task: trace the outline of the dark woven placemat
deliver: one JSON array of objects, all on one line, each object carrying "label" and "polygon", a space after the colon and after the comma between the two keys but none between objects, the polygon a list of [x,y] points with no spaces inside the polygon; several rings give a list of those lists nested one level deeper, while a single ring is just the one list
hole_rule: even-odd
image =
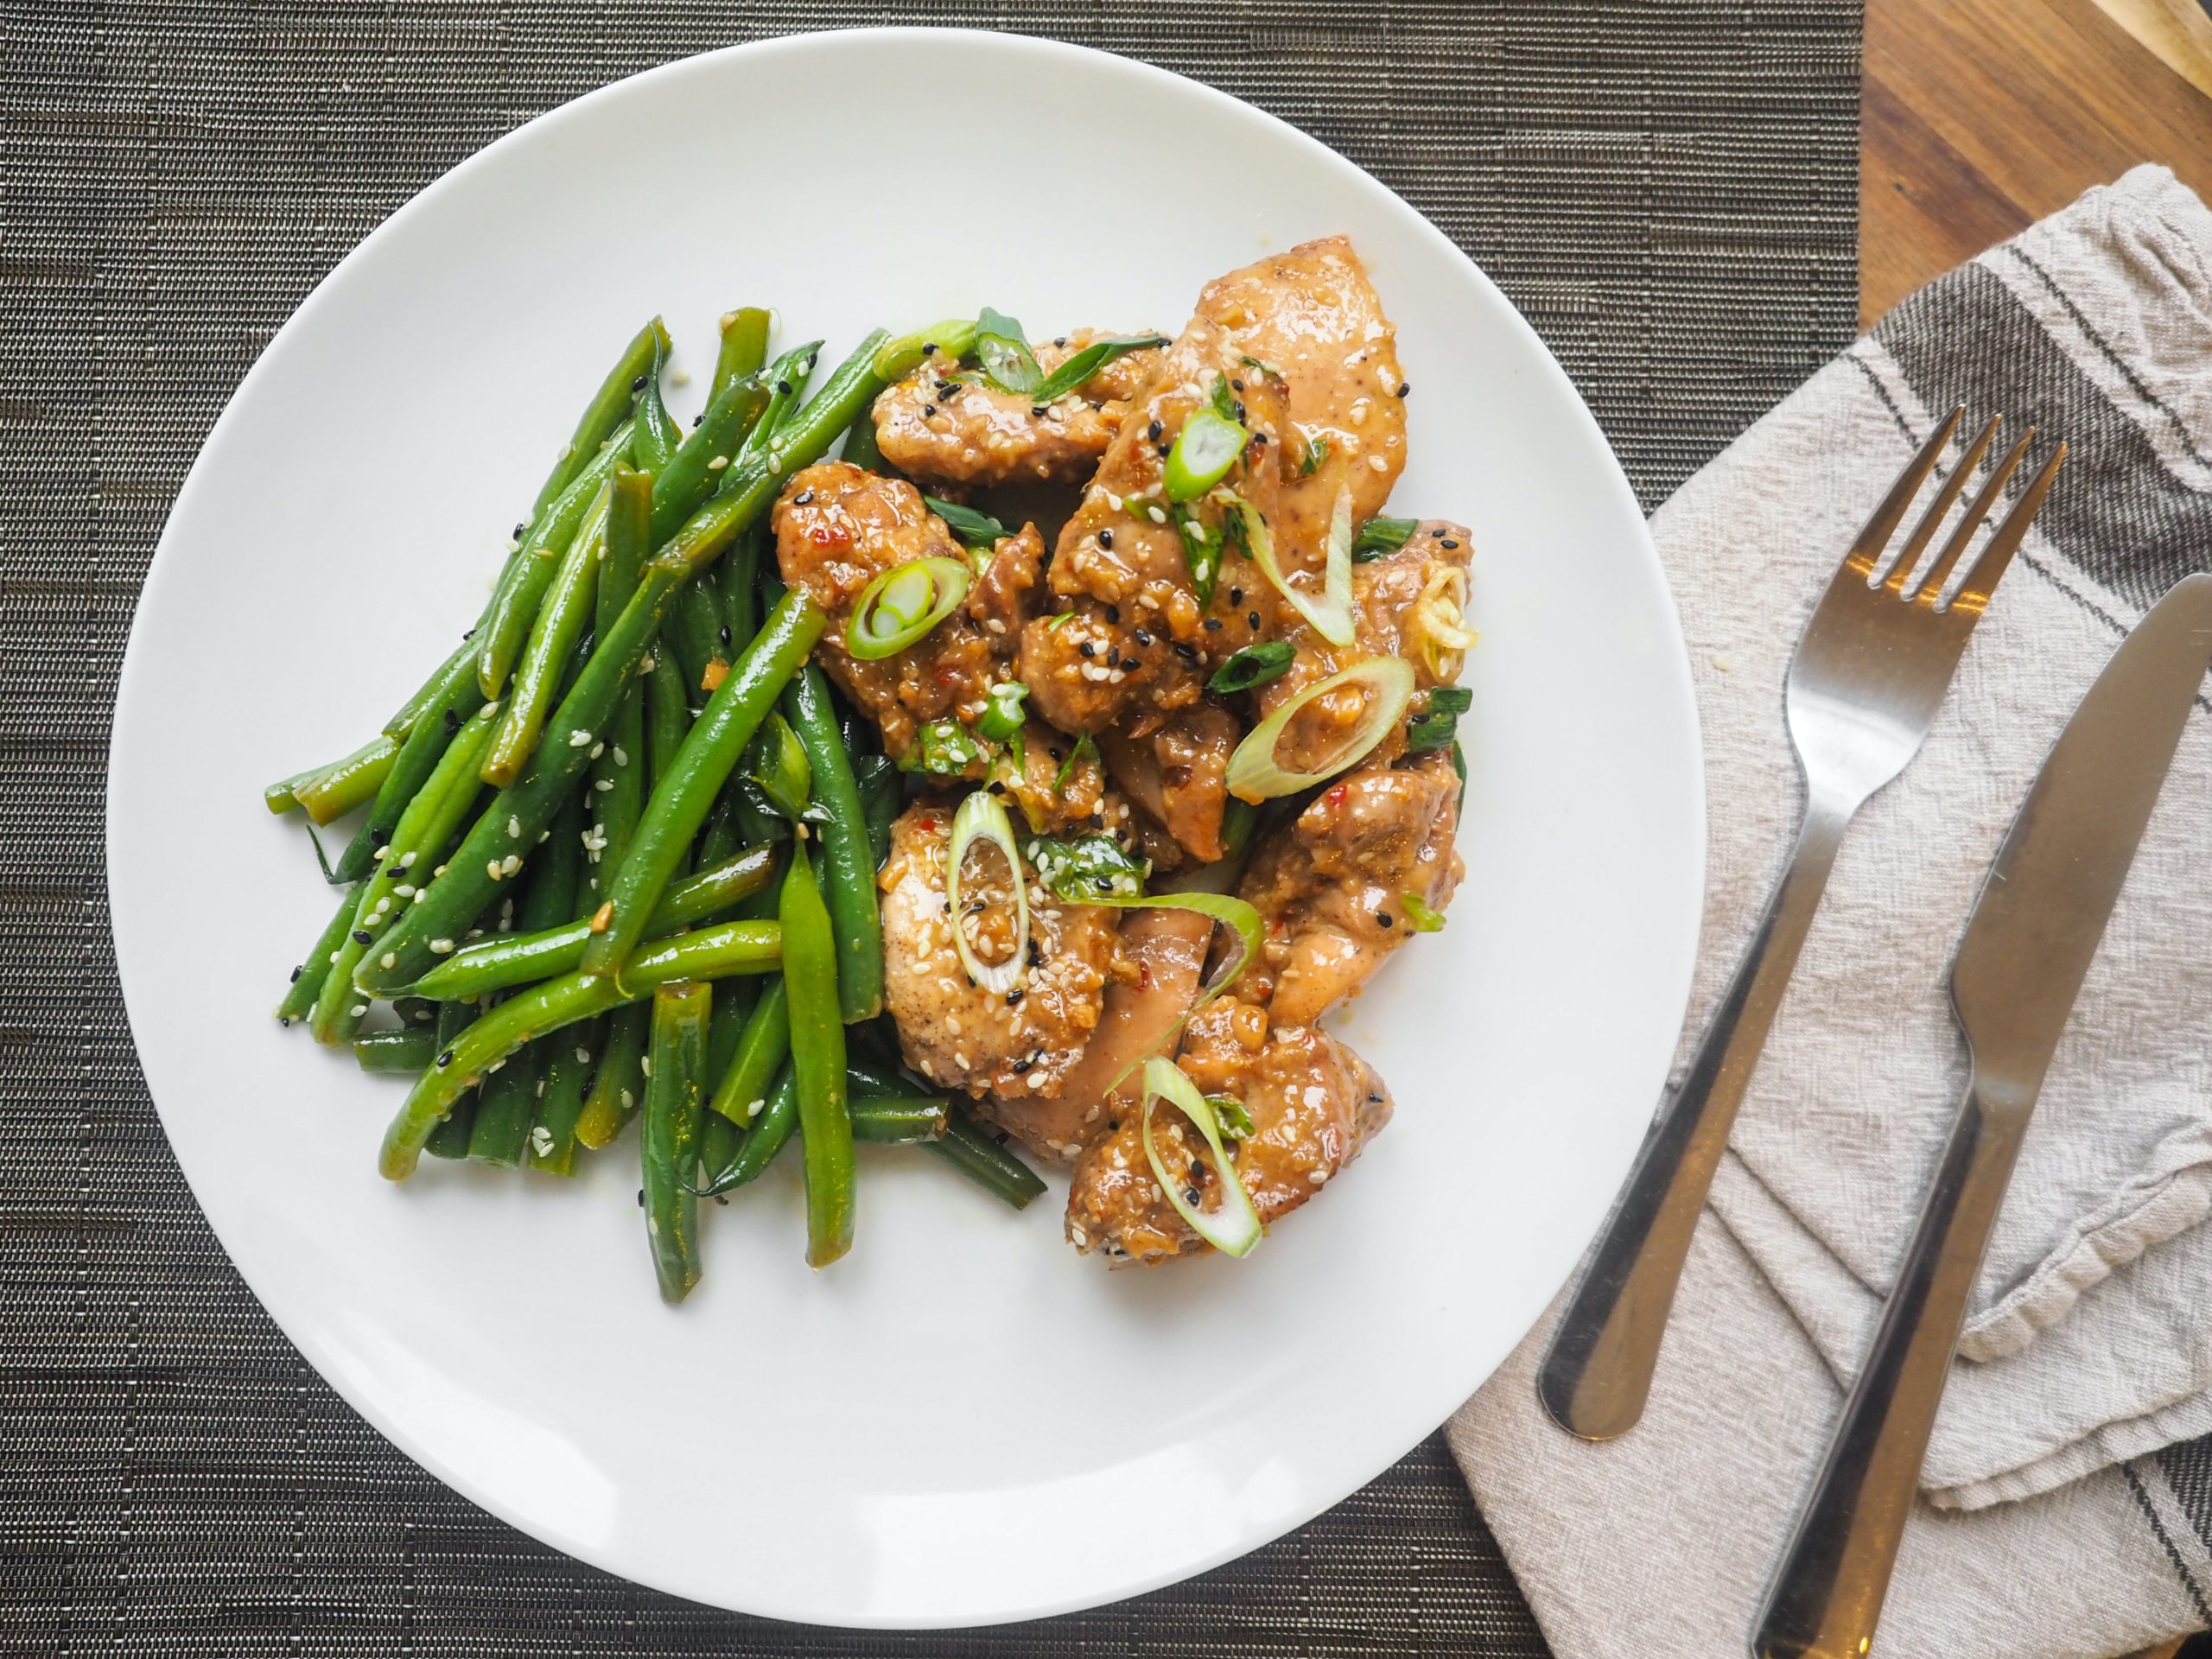
[{"label": "dark woven placemat", "polygon": [[1045,32],[1148,59],[1251,99],[1333,144],[1395,186],[1486,265],[1548,337],[1598,412],[1646,500],[1654,502],[1851,335],[1855,308],[1858,0],[1395,0],[1389,4],[1231,0],[1205,7],[1103,0],[868,5],[737,0],[695,6],[563,0],[0,1],[0,1653],[171,1656],[600,1653],[1542,1655],[1541,1637],[1437,1440],[1329,1516],[1202,1580],[1088,1616],[962,1637],[866,1638],[734,1618],[643,1592],[582,1567],[474,1511],[381,1440],[310,1373],[238,1281],[180,1179],[138,1076],[115,982],[100,851],[106,721],[129,617],[163,517],[204,433],[261,346],[312,284],[377,222],[443,169],[528,117],[638,67],[759,34],[898,18]]}]

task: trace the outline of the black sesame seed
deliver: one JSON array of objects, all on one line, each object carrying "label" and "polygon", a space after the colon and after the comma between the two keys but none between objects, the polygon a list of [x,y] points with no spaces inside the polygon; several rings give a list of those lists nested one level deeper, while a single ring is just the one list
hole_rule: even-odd
[{"label": "black sesame seed", "polygon": [[351,936],[357,944],[366,946],[373,943],[373,935],[363,929],[355,929]]},{"label": "black sesame seed", "polygon": [[1157,418],[1149,422],[1148,436],[1151,441],[1156,443],[1161,439],[1164,430],[1162,424]]},{"label": "black sesame seed", "polygon": [[775,386],[779,395],[788,397],[791,395],[793,389],[791,384],[785,380],[779,380]]},{"label": "black sesame seed", "polygon": [[279,1021],[280,1028],[288,1028],[293,1021],[289,1017],[279,1016]]},{"label": "black sesame seed", "polygon": [[1025,994],[1021,988],[1017,988],[1008,991],[1006,995],[1005,1001],[1008,1006],[1014,1006],[1020,1003]]},{"label": "black sesame seed", "polygon": [[461,728],[461,721],[456,711],[449,708],[443,712],[443,721],[447,731],[449,734],[457,732]]},{"label": "black sesame seed", "polygon": [[632,381],[630,388],[633,394],[644,392],[648,382],[648,377],[641,372]]},{"label": "black sesame seed", "polygon": [[1112,879],[1105,876],[1094,877],[1094,884],[1099,891],[1109,893],[1112,889]]},{"label": "black sesame seed", "polygon": [[1056,347],[1065,347],[1067,344],[1067,336],[1055,337],[1053,343]]},{"label": "black sesame seed", "polygon": [[296,982],[303,971],[303,965],[294,967],[291,972],[290,978],[292,982]]},{"label": "black sesame seed", "polygon": [[1441,545],[1447,550],[1455,550],[1460,545],[1457,539],[1445,537],[1441,541]]},{"label": "black sesame seed", "polygon": [[1232,378],[1230,385],[1234,391],[1241,393],[1245,390],[1244,382],[1240,378]]},{"label": "black sesame seed", "polygon": [[435,1063],[439,1069],[448,1068],[454,1059],[454,1052],[450,1048],[442,1052],[437,1057]]},{"label": "black sesame seed", "polygon": [[1141,666],[1140,659],[1133,656],[1125,656],[1121,660],[1121,667],[1126,671],[1134,671]]},{"label": "black sesame seed", "polygon": [[1410,383],[1402,383],[1397,389],[1396,395],[1402,399],[1409,394],[1410,389]]},{"label": "black sesame seed", "polygon": [[[1033,967],[1041,966],[1043,959],[1041,950],[1036,941],[1033,939],[1028,942],[1027,953],[1029,966]],[[1033,1058],[1031,1064],[1034,1064]]]},{"label": "black sesame seed", "polygon": [[1095,645],[1090,641],[1086,639],[1080,644],[1078,648],[1081,655],[1087,659],[1095,656]]},{"label": "black sesame seed", "polygon": [[1376,920],[1382,928],[1389,929],[1394,925],[1393,918],[1387,911],[1378,911],[1376,914]]},{"label": "black sesame seed", "polygon": [[1261,626],[1261,614],[1256,611],[1248,613],[1247,619],[1249,626],[1255,630]]},{"label": "black sesame seed", "polygon": [[925,358],[934,355],[939,348],[935,341],[929,341],[924,343],[923,354]]},{"label": "black sesame seed", "polygon": [[1173,642],[1173,648],[1176,655],[1185,662],[1195,664],[1199,659],[1198,654],[1194,647],[1181,642]]},{"label": "black sesame seed", "polygon": [[519,541],[523,539],[527,533],[528,528],[527,523],[518,522],[513,528],[513,539]]},{"label": "black sesame seed", "polygon": [[691,424],[695,429],[700,426],[703,421],[703,412],[695,417]]},{"label": "black sesame seed", "polygon": [[397,860],[387,860],[383,873],[386,878],[397,880],[402,879],[405,872],[404,862]]},{"label": "black sesame seed", "polygon": [[1110,528],[1102,528],[1097,533],[1096,539],[1099,546],[1103,549],[1110,549],[1113,545],[1113,533]]},{"label": "black sesame seed", "polygon": [[641,1186],[637,1192],[637,1203],[639,1207],[643,1208],[645,1205],[645,1191]]},{"label": "black sesame seed", "polygon": [[1209,617],[1204,620],[1203,627],[1209,632],[1217,632],[1223,626],[1221,620],[1214,617]]},{"label": "black sesame seed", "polygon": [[1233,408],[1236,417],[1239,423],[1244,423],[1247,419],[1246,407],[1241,399],[1233,401]]},{"label": "black sesame seed", "polygon": [[1201,1194],[1196,1186],[1185,1188],[1184,1197],[1186,1202],[1194,1206],[1201,1201]]},{"label": "black sesame seed", "polygon": [[1378,1104],[1382,1103],[1383,1097],[1379,1092],[1370,1092],[1367,1096],[1368,1103],[1371,1104]]},{"label": "black sesame seed", "polygon": [[372,845],[384,845],[390,841],[390,831],[372,826],[370,830],[370,838]]},{"label": "black sesame seed", "polygon": [[1046,414],[1047,405],[1040,404],[1035,404],[1031,406],[1031,412],[1033,418],[1041,418]]},{"label": "black sesame seed", "polygon": [[1251,442],[1255,446],[1264,446],[1268,441],[1268,434],[1263,431],[1254,434]]},{"label": "black sesame seed", "polygon": [[727,1208],[730,1201],[727,1195],[718,1193],[714,1195],[714,1201],[720,1206]]},{"label": "black sesame seed", "polygon": [[1110,625],[1118,626],[1121,620],[1121,614],[1118,607],[1109,603],[1105,609],[1106,619]]},{"label": "black sesame seed", "polygon": [[464,643],[473,639],[477,630],[474,626],[469,630],[466,631],[461,637]]},{"label": "black sesame seed", "polygon": [[1135,642],[1141,647],[1149,647],[1153,643],[1153,636],[1146,630],[1141,627],[1134,631]]},{"label": "black sesame seed", "polygon": [[727,624],[719,628],[719,639],[722,647],[728,648],[733,643],[732,630]]},{"label": "black sesame seed", "polygon": [[1232,586],[1230,594],[1230,601],[1232,607],[1242,606],[1243,596],[1240,587]]},{"label": "black sesame seed", "polygon": [[810,488],[801,492],[794,499],[794,505],[803,506],[810,504],[814,499],[814,492]]}]

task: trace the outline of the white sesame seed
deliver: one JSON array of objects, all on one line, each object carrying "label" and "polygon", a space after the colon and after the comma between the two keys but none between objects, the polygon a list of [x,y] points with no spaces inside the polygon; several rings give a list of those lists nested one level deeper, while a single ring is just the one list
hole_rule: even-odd
[{"label": "white sesame seed", "polygon": [[1329,1178],[1329,1172],[1325,1169],[1316,1169],[1309,1173],[1308,1179],[1312,1185],[1318,1186],[1325,1184]]},{"label": "white sesame seed", "polygon": [[1163,509],[1156,505],[1147,505],[1146,512],[1152,522],[1156,524],[1165,524],[1167,521],[1167,515]]},{"label": "white sesame seed", "polygon": [[410,869],[414,867],[419,854],[411,849],[402,856],[400,862],[402,869]]},{"label": "white sesame seed", "polygon": [[721,470],[728,466],[728,456],[719,455],[711,459],[708,464],[708,470],[714,472]]},{"label": "white sesame seed", "polygon": [[1042,1090],[1048,1081],[1047,1074],[1040,1069],[1029,1074],[1026,1080],[1027,1086],[1033,1090]]},{"label": "white sesame seed", "polygon": [[601,779],[594,781],[593,788],[600,792],[609,792],[615,787],[613,779]]},{"label": "white sesame seed", "polygon": [[604,751],[605,746],[603,742],[594,743],[590,748],[589,759],[595,760],[601,757]]},{"label": "white sesame seed", "polygon": [[641,1074],[649,1079],[652,1074],[652,1067],[650,1057],[646,1057],[640,1059],[640,1065]]},{"label": "white sesame seed", "polygon": [[1384,457],[1379,454],[1370,454],[1367,459],[1367,464],[1373,470],[1378,473],[1387,472],[1388,466]]},{"label": "white sesame seed", "polygon": [[574,1051],[577,1061],[581,1064],[588,1064],[591,1058],[590,1052],[586,1046],[579,1046]]},{"label": "white sesame seed", "polygon": [[442,864],[434,868],[432,874],[434,878],[442,876],[447,871],[448,866]]},{"label": "white sesame seed", "polygon": [[401,898],[412,898],[418,890],[413,884],[403,882],[395,887],[394,893]]},{"label": "white sesame seed", "polygon": [[586,747],[593,741],[592,734],[588,730],[580,728],[572,729],[569,739],[569,746],[575,747]]},{"label": "white sesame seed", "polygon": [[487,876],[493,880],[500,880],[503,873],[500,860],[494,859],[487,861],[486,868]]},{"label": "white sesame seed", "polygon": [[620,746],[617,745],[613,749],[612,753],[614,762],[618,767],[626,766],[628,763],[628,758],[626,752]]},{"label": "white sesame seed", "polygon": [[519,870],[522,861],[518,855],[510,855],[502,862],[501,870],[502,875],[512,875]]},{"label": "white sesame seed", "polygon": [[672,370],[670,376],[671,384],[679,387],[689,385],[692,378],[688,372],[680,369]]},{"label": "white sesame seed", "polygon": [[366,1003],[354,1004],[350,1011],[352,1016],[356,1018],[365,1015],[368,1010]]},{"label": "white sesame seed", "polygon": [[334,950],[329,954],[328,961],[334,965],[339,963],[340,952]]},{"label": "white sesame seed", "polygon": [[372,854],[372,861],[382,861],[389,855],[391,849],[388,845],[377,847]]},{"label": "white sesame seed", "polygon": [[634,1096],[632,1091],[627,1089],[620,1090],[619,1096],[620,1103],[624,1111],[632,1109],[634,1105]]},{"label": "white sesame seed", "polygon": [[550,1130],[543,1124],[533,1127],[531,1136],[533,1151],[540,1157],[549,1157],[554,1150],[554,1141]]},{"label": "white sesame seed", "polygon": [[397,958],[395,952],[386,952],[380,957],[380,964],[382,968],[388,970],[396,967]]},{"label": "white sesame seed", "polygon": [[519,839],[522,834],[522,827],[518,815],[511,815],[507,822],[507,832],[512,839]]}]

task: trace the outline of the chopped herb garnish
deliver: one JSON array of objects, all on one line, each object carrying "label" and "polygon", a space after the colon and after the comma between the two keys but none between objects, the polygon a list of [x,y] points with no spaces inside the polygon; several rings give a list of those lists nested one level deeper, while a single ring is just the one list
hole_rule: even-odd
[{"label": "chopped herb garnish", "polygon": [[923,499],[927,509],[944,522],[957,538],[966,547],[977,550],[994,549],[997,541],[1013,533],[1000,519],[970,507],[925,495]]},{"label": "chopped herb garnish", "polygon": [[1116,337],[1096,340],[1066,359],[1039,385],[1032,394],[1036,403],[1046,406],[1082,386],[1109,364],[1131,353],[1166,345],[1166,337],[1150,334]]},{"label": "chopped herb garnish", "polygon": [[1221,1094],[1204,1096],[1213,1109],[1224,1136],[1234,1141],[1250,1138],[1255,1132],[1255,1126],[1242,1102],[1233,1095]]},{"label": "chopped herb garnish", "polygon": [[1415,931],[1427,933],[1440,931],[1445,924],[1445,917],[1412,891],[1400,893],[1400,899],[1406,914],[1408,926]]},{"label": "chopped herb garnish", "polygon": [[989,689],[986,710],[977,723],[977,730],[983,737],[1002,742],[1019,737],[1026,720],[1025,705],[1029,688],[1019,680],[995,683]]},{"label": "chopped herb garnish", "polygon": [[1225,695],[1249,690],[1280,677],[1291,666],[1295,656],[1294,647],[1286,641],[1274,640],[1244,647],[1234,654],[1208,681],[1208,690]]},{"label": "chopped herb garnish", "polygon": [[1394,553],[1401,549],[1417,527],[1417,520],[1403,518],[1375,518],[1368,520],[1359,527],[1351,544],[1354,562],[1366,562]]},{"label": "chopped herb garnish", "polygon": [[1066,839],[1040,837],[1030,840],[1022,849],[1042,884],[1057,896],[1075,902],[1095,902],[1102,897],[1133,898],[1141,895],[1151,867],[1147,860],[1128,850],[1109,835],[1096,834]]},{"label": "chopped herb garnish", "polygon": [[1085,733],[1080,735],[1066,759],[1061,765],[1055,777],[1055,792],[1064,794],[1079,767],[1084,764],[1099,765],[1099,753],[1091,734]]},{"label": "chopped herb garnish", "polygon": [[975,350],[987,378],[1007,392],[1033,398],[1045,377],[1033,353],[1019,321],[985,306],[978,315]]},{"label": "chopped herb garnish", "polygon": [[1242,425],[1233,391],[1226,376],[1217,374],[1213,379],[1210,392],[1211,410],[1224,422]]},{"label": "chopped herb garnish", "polygon": [[985,751],[976,737],[957,721],[948,718],[925,723],[918,728],[915,743],[905,763],[906,769],[950,777],[963,776],[987,760]]},{"label": "chopped herb garnish", "polygon": [[1330,451],[1330,445],[1326,436],[1318,436],[1307,440],[1305,454],[1300,464],[1299,471],[1301,477],[1312,475],[1325,463]]},{"label": "chopped herb garnish", "polygon": [[1186,562],[1194,590],[1202,607],[1211,605],[1219,572],[1223,543],[1222,529],[1204,525],[1187,507],[1179,505],[1175,511],[1175,521],[1184,543]]}]

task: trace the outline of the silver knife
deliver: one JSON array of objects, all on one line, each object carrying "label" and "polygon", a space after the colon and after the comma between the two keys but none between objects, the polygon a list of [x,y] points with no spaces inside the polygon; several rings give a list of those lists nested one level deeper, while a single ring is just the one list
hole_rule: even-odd
[{"label": "silver knife", "polygon": [[1865,1362],[1770,1589],[1751,1642],[1757,1659],[1864,1659],[1873,1637],[1971,1292],[2029,1119],[2058,1040],[2122,887],[2212,658],[2212,575],[2187,576],[2160,599],[2115,652],[2061,733],[1992,864],[1953,963],[1949,993],[1973,1064],[1965,1097]]}]

